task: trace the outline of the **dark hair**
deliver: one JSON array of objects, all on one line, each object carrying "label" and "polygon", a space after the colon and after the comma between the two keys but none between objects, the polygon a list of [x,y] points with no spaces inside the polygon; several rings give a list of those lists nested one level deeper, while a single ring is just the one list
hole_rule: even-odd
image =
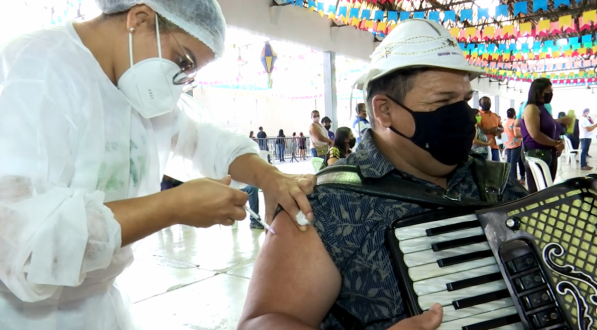
[{"label": "dark hair", "polygon": [[361,111],[364,110],[366,111],[366,107],[365,103],[358,103],[355,107],[355,111],[357,115],[360,114]]},{"label": "dark hair", "polygon": [[280,129],[279,132],[278,136],[284,136],[284,134],[283,129]]},{"label": "dark hair", "polygon": [[[422,73],[430,69],[426,67],[421,68],[407,68],[398,70],[374,80],[369,83],[367,90],[367,107],[369,112],[372,112],[372,98],[379,94],[386,94],[388,95],[397,101],[403,103],[407,93],[411,91],[414,86],[414,78],[421,73]],[[373,113],[368,113],[369,117],[373,118],[372,114]]]},{"label": "dark hair", "polygon": [[530,87],[528,95],[528,99],[527,104],[532,104],[538,106],[540,102],[539,101],[539,97],[540,99],[541,95],[546,88],[552,85],[550,79],[546,78],[538,78],[533,81]]},{"label": "dark hair", "polygon": [[332,123],[331,119],[328,117],[326,116],[321,119],[321,123],[323,123],[327,122]]},{"label": "dark hair", "polygon": [[342,155],[346,154],[347,151],[345,146],[346,144],[345,140],[349,138],[352,132],[351,128],[345,127],[340,127],[336,130],[335,134],[334,147],[338,148],[340,150],[341,154]]},{"label": "dark hair", "polygon": [[566,117],[566,113],[564,112],[559,112],[558,115],[558,119],[565,117]]},{"label": "dark hair", "polygon": [[249,136],[251,136],[255,133],[253,131],[250,131]]},{"label": "dark hair", "polygon": [[511,118],[515,118],[516,112],[514,108],[509,108],[507,111],[507,117],[513,119]]},{"label": "dark hair", "polygon": [[261,131],[263,130],[263,127],[259,126],[261,127],[257,128]]},{"label": "dark hair", "polygon": [[296,132],[293,132],[292,135],[295,136],[296,136]]},{"label": "dark hair", "polygon": [[487,101],[491,102],[491,100],[488,96],[484,96],[480,98],[479,101],[480,102],[483,100],[489,100]]}]

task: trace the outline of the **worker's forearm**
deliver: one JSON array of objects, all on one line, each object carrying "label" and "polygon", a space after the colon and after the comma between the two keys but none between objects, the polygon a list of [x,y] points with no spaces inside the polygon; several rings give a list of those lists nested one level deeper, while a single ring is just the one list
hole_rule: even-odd
[{"label": "worker's forearm", "polygon": [[276,168],[263,160],[257,154],[246,154],[238,157],[232,162],[229,168],[229,173],[234,180],[240,182],[261,188],[262,184],[267,177],[279,172]]},{"label": "worker's forearm", "polygon": [[238,330],[266,330],[270,329],[275,330],[281,329],[288,330],[315,330],[317,329],[304,324],[299,320],[290,316],[282,314],[277,314],[274,313],[262,315],[252,319],[242,321],[237,329]]},{"label": "worker's forearm", "polygon": [[165,191],[156,194],[138,198],[124,200],[111,202],[105,204],[113,213],[115,218],[119,223],[121,227],[121,246],[123,247],[135,242],[175,223],[175,216],[170,212],[171,208],[168,204],[169,192]]}]

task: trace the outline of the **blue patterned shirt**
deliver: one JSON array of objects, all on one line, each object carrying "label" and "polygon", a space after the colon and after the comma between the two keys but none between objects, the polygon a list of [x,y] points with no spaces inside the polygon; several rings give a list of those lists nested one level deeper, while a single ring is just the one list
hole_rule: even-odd
[{"label": "blue patterned shirt", "polygon": [[[315,227],[327,250],[340,272],[342,279],[341,290],[336,302],[344,309],[360,320],[367,330],[387,329],[405,317],[402,300],[387,251],[384,245],[386,228],[396,219],[421,213],[428,210],[414,204],[376,197],[327,187],[319,186],[309,198],[315,214]],[[367,130],[357,151],[336,163],[344,165],[358,165],[364,177],[371,178],[380,178],[389,174],[437,188],[434,184],[418,179],[404,172],[399,171],[383,156],[374,143],[370,130]],[[481,199],[469,167],[470,161],[456,168],[448,183],[448,189],[473,199]],[[510,181],[503,197],[505,201],[515,200],[528,195],[527,190],[515,181]],[[328,315],[321,327],[323,329],[343,329],[333,316]]]}]

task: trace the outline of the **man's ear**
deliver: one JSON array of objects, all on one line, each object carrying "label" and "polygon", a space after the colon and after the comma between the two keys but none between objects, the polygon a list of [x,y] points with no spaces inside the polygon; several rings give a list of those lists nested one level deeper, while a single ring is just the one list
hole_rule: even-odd
[{"label": "man's ear", "polygon": [[389,98],[384,95],[380,94],[373,97],[371,101],[372,110],[373,118],[372,119],[378,123],[382,127],[389,128],[392,124],[390,112],[390,106],[391,104]]}]

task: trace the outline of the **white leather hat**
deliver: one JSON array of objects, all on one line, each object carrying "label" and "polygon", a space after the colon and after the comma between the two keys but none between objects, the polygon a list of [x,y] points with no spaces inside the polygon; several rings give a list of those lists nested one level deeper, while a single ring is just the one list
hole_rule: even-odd
[{"label": "white leather hat", "polygon": [[371,61],[366,71],[356,80],[355,84],[358,89],[366,91],[366,87],[370,81],[374,80],[400,69],[412,67],[434,67],[445,68],[469,72],[471,80],[485,73],[482,69],[470,66],[463,55],[457,41],[445,28],[435,21],[420,19],[409,19],[397,25],[386,37],[375,50],[371,57]]}]

